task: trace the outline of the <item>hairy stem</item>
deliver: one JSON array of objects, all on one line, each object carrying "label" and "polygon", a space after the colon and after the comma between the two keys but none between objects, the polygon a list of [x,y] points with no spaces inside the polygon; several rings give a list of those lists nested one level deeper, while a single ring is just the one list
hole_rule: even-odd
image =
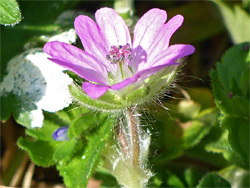
[{"label": "hairy stem", "polygon": [[129,149],[128,142],[124,133],[121,126],[117,125],[115,129],[116,133],[117,134],[120,147],[124,155],[127,156],[128,152],[128,147]]},{"label": "hairy stem", "polygon": [[139,140],[138,131],[137,122],[134,116],[133,112],[131,108],[128,108],[127,111],[128,127],[129,125],[131,135],[131,139],[132,155],[132,164],[134,167],[138,166],[139,162],[139,151],[140,153]]}]

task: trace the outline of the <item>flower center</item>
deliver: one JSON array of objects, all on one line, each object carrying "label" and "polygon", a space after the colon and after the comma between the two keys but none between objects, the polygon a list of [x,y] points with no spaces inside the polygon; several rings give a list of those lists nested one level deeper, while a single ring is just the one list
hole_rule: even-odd
[{"label": "flower center", "polygon": [[111,73],[109,77],[110,79],[110,84],[115,84],[121,82],[121,81],[130,77],[133,76],[133,72],[130,66],[129,67],[129,62],[130,62],[132,58],[131,53],[132,55],[132,49],[131,49],[129,44],[128,43],[125,45],[111,46],[111,48],[110,50],[106,56],[107,59],[110,63],[115,65],[114,68],[114,70],[109,73]]},{"label": "flower center", "polygon": [[111,49],[106,57],[109,62],[113,64],[115,64],[119,62],[124,62],[125,60],[129,60],[129,62],[132,58],[131,54],[132,50],[130,47],[131,46],[127,43],[126,45],[112,46],[111,45]]}]

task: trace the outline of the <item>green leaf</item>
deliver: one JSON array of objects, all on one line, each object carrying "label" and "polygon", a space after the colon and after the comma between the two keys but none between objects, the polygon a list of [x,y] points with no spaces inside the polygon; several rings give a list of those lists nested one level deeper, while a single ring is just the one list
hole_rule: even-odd
[{"label": "green leaf", "polygon": [[0,3],[0,24],[2,24],[6,26],[8,25],[12,25],[12,26],[20,22],[21,20],[21,15],[19,7],[17,2],[15,1],[17,0],[1,0]]},{"label": "green leaf", "polygon": [[56,149],[53,155],[53,159],[56,161],[60,161],[71,155],[73,151],[75,146],[78,143],[73,139],[69,141],[63,141]]},{"label": "green leaf", "polygon": [[96,166],[101,153],[105,146],[107,141],[110,137],[112,132],[112,128],[114,125],[116,121],[116,119],[110,118],[103,123],[103,125],[99,125],[99,129],[97,133],[93,135],[90,136],[89,141],[84,151],[75,156],[74,157],[69,163],[65,164],[59,164],[58,163],[57,168],[59,171],[61,176],[63,176],[65,185],[70,188],[77,188],[86,187],[89,179],[95,167]]},{"label": "green leaf", "polygon": [[198,160],[206,162],[206,163],[214,165],[214,166],[223,167],[229,163],[223,158],[223,156],[221,154],[209,152],[205,150],[206,140],[207,137],[211,136],[212,133],[211,131],[211,134],[208,134],[201,143],[192,148],[189,148],[189,149],[185,151],[185,155]]},{"label": "green leaf", "polygon": [[184,171],[184,178],[189,188],[190,187],[195,187],[198,183],[201,178],[202,178],[203,174],[204,174],[203,169],[199,170],[194,168],[186,168]]},{"label": "green leaf", "polygon": [[96,115],[98,114],[88,113],[90,114],[82,114],[82,117],[77,118],[72,124],[69,129],[69,136],[72,137],[80,137],[84,132],[89,130],[95,128],[97,125],[102,124],[103,118],[106,116],[101,116],[100,114]]},{"label": "green leaf", "polygon": [[[219,138],[215,138],[205,146],[205,150],[209,152],[217,153],[221,153],[224,157],[225,159],[230,160],[232,159],[232,155],[234,154],[230,145],[228,142],[228,132],[229,131],[225,130],[222,132],[221,128],[218,127],[217,129],[220,129],[221,133],[220,137]],[[216,134],[216,132],[212,131],[211,134]]]},{"label": "green leaf", "polygon": [[0,120],[4,122],[6,122],[9,118],[11,115],[12,110],[17,103],[17,100],[15,96],[16,95],[10,94],[7,96],[0,96],[1,105],[0,106],[1,111],[0,116]]},{"label": "green leaf", "polygon": [[154,148],[162,151],[157,157],[153,157],[150,161],[156,161],[152,163],[161,163],[165,161],[173,159],[179,156],[183,153],[182,142],[182,130],[180,126],[178,126],[174,120],[166,119],[162,119],[163,122],[157,121],[154,126],[158,129],[154,130],[160,134],[153,134],[152,136],[152,140],[156,140],[158,141],[154,144]]},{"label": "green leaf", "polygon": [[230,144],[232,148],[240,157],[242,161],[246,167],[249,167],[249,161],[250,157],[249,152],[249,145],[250,141],[249,134],[249,120],[241,118],[226,116],[222,121],[221,123],[223,127],[228,129],[229,130],[229,134],[228,139]]},{"label": "green leaf", "polygon": [[[50,113],[46,112],[44,113],[45,117],[44,124],[41,128],[26,129],[26,134],[34,138],[27,137],[19,139],[18,144],[19,147],[25,150],[30,154],[31,160],[39,166],[49,166],[53,165],[57,163],[66,162],[76,153],[80,151],[83,151],[84,147],[84,139],[79,139],[73,136],[72,139],[67,141],[55,141],[52,136],[53,132],[57,130],[59,127],[66,126],[70,126],[75,120],[76,122],[80,115],[84,115],[83,112],[87,112],[85,108],[77,107],[71,104],[71,106],[63,110],[56,113]],[[92,126],[90,124],[85,126]],[[95,117],[95,114],[91,114]]]},{"label": "green leaf", "polygon": [[232,7],[230,7],[225,3],[221,1],[217,0],[212,0],[217,6],[221,14],[225,25],[228,30],[233,41],[236,44],[250,41],[249,28],[250,18],[249,14],[242,9],[238,4],[236,4]]},{"label": "green leaf", "polygon": [[29,154],[30,157],[33,162],[40,166],[47,167],[55,164],[56,162],[53,158],[53,154],[56,148],[56,144],[52,144],[51,142],[48,142],[40,140],[31,140],[27,138],[19,138],[17,144],[20,148],[26,150]]},{"label": "green leaf", "polygon": [[240,88],[242,88],[243,95],[245,96],[249,96],[249,92],[250,90],[249,86],[250,86],[249,80],[250,70],[250,66],[248,69],[244,70],[244,72],[242,74],[240,81]]},{"label": "green leaf", "polygon": [[[221,62],[216,64],[216,69],[218,72],[219,79],[224,88],[226,92],[231,92],[232,87],[231,86],[232,79],[236,80],[237,85],[241,86],[241,79],[242,73],[246,71],[245,70],[249,69],[250,64],[250,60],[249,47],[249,43],[242,43],[231,48],[224,54],[221,60]],[[239,88],[243,89],[245,87],[250,87],[246,84],[248,83],[244,83],[242,87]]]},{"label": "green leaf", "polygon": [[207,88],[203,87],[194,87],[196,88],[192,88],[188,90],[188,94],[189,94],[192,100],[201,105],[201,110],[205,110],[203,109],[214,107],[214,98],[211,90]]},{"label": "green leaf", "polygon": [[208,134],[212,127],[215,125],[216,121],[215,121],[218,114],[217,110],[213,108],[211,108],[209,109],[204,110],[197,116],[196,120],[191,121],[183,123],[179,123],[179,124],[183,129],[183,147],[187,149],[188,148],[193,146],[199,143],[204,136]]},{"label": "green leaf", "polygon": [[185,187],[183,183],[177,175],[176,175],[172,172],[168,170],[166,172],[166,183],[168,187]]},{"label": "green leaf", "polygon": [[218,108],[225,114],[233,116],[248,117],[248,112],[250,103],[248,93],[245,89],[249,88],[247,80],[246,75],[250,65],[250,55],[245,48],[249,48],[249,44],[245,43],[235,46],[226,52],[221,61],[221,63],[216,63],[216,71],[214,70],[211,71],[210,76],[212,80],[213,91],[215,98],[215,102]]},{"label": "green leaf", "polygon": [[100,184],[101,188],[102,188],[119,187],[118,183],[114,176],[112,176],[108,170],[103,168],[102,165],[104,165],[99,163],[95,173],[94,174],[94,178],[95,180],[99,180],[102,181],[101,186]]},{"label": "green leaf", "polygon": [[[21,23],[14,27],[5,27],[1,28],[1,45],[5,47],[1,49],[1,80],[6,73],[6,69],[8,61],[12,58],[19,53],[23,52],[24,49],[28,49],[38,47],[44,47],[44,42],[39,41],[35,40],[35,37],[53,35],[57,34],[62,32],[62,28],[61,23],[55,24],[56,18],[61,14],[64,9],[70,9],[81,1],[73,1],[69,0],[59,1],[51,1],[53,0],[45,1],[40,1],[36,0],[34,1],[18,1],[20,6],[22,10],[22,17],[24,18]],[[8,5],[12,0],[1,0],[0,2],[7,2]],[[73,28],[73,18],[70,26]],[[67,15],[63,17],[68,17]]]},{"label": "green leaf", "polygon": [[[212,79],[213,92],[215,97],[215,101],[216,105],[223,113],[228,114],[237,115],[238,113],[238,110],[235,110],[238,108],[234,108],[234,104],[230,101],[227,100],[227,96],[220,82],[218,82],[218,75],[216,71],[214,70],[213,69],[210,73],[211,81]],[[239,114],[240,116],[241,114],[241,113]]]},{"label": "green leaf", "polygon": [[245,170],[237,166],[233,165],[219,171],[219,175],[224,178],[230,183],[232,187],[238,188],[243,187],[249,187],[250,185],[250,181],[249,183],[250,178],[250,174],[249,170]]},{"label": "green leaf", "polygon": [[63,124],[58,123],[59,120],[57,115],[56,114],[52,114],[50,115],[54,117],[54,121],[47,118],[49,116],[47,115],[46,114],[45,118],[43,126],[40,128],[26,129],[26,133],[30,136],[31,136],[39,140],[48,141],[54,141],[54,139],[52,137],[53,132],[59,128],[60,126],[64,126],[68,125],[65,123],[61,123]]},{"label": "green leaf", "polygon": [[212,187],[216,188],[218,187],[229,188],[231,187],[229,183],[224,179],[215,173],[211,173],[209,174],[204,177],[203,177],[201,181],[197,187],[198,188],[212,188]]},{"label": "green leaf", "polygon": [[182,114],[183,114],[185,118],[192,119],[196,117],[199,113],[201,108],[201,105],[191,100],[182,100],[178,105],[178,111]]}]

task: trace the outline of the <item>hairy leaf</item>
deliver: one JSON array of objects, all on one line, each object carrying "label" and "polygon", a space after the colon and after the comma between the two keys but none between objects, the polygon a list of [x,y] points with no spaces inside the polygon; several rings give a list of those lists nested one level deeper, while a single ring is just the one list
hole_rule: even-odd
[{"label": "hairy leaf", "polygon": [[21,20],[21,15],[19,7],[17,2],[15,1],[17,0],[1,0],[0,3],[0,24],[4,24],[5,26],[12,25],[12,26],[20,22]]},{"label": "hairy leaf", "polygon": [[79,153],[72,158],[72,159],[69,163],[65,164],[59,164],[58,163],[57,168],[59,171],[61,176],[63,176],[66,186],[70,188],[77,188],[86,187],[89,179],[95,167],[96,166],[101,153],[105,146],[107,141],[110,137],[112,132],[112,128],[114,125],[116,120],[112,118],[108,118],[102,125],[99,125],[99,129],[97,133],[91,136],[90,135],[89,141],[84,151]]}]

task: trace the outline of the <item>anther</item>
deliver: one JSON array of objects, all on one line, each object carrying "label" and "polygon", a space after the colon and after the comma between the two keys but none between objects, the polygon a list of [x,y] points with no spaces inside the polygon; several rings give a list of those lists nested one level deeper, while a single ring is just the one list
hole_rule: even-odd
[{"label": "anther", "polygon": [[110,63],[115,64],[118,62],[122,62],[126,60],[130,61],[132,58],[131,54],[132,50],[130,47],[131,46],[127,43],[126,45],[120,45],[116,46],[112,45],[108,55],[106,55],[106,58]]}]

